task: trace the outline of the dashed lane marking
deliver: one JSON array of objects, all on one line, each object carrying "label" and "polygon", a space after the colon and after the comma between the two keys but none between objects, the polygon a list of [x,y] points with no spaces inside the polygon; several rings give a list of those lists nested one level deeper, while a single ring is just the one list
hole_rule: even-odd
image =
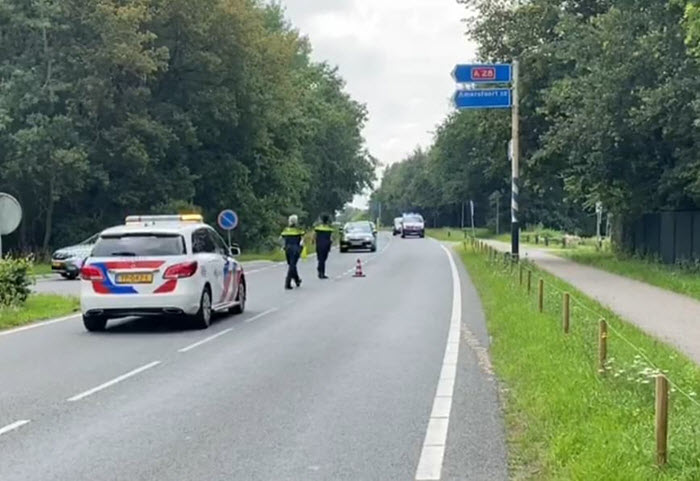
[{"label": "dashed lane marking", "polygon": [[112,386],[160,364],[162,361],[154,361],[115,378],[96,387],[83,392],[66,400],[69,402],[73,402],[81,400],[96,393]]}]

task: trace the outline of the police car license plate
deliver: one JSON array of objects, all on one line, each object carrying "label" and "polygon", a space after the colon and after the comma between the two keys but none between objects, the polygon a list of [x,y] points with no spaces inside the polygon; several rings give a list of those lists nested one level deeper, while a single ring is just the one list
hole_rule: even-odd
[{"label": "police car license plate", "polygon": [[115,279],[117,284],[149,284],[153,282],[153,273],[124,273],[122,274],[117,274]]}]

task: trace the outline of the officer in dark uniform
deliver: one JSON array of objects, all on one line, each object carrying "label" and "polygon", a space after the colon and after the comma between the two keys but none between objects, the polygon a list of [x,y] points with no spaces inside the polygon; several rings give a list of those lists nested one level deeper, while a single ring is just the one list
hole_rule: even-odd
[{"label": "officer in dark uniform", "polygon": [[317,269],[319,279],[329,279],[326,275],[326,262],[332,246],[332,235],[333,229],[330,223],[330,217],[324,214],[321,218],[321,224],[315,227],[316,245],[316,249],[318,265]]},{"label": "officer in dark uniform", "polygon": [[298,218],[295,214],[288,218],[288,227],[284,229],[281,235],[284,240],[284,247],[288,268],[285,284],[285,289],[292,289],[292,282],[293,280],[299,288],[302,282],[297,270],[297,264],[301,255],[303,246],[303,239],[305,232],[298,228]]}]

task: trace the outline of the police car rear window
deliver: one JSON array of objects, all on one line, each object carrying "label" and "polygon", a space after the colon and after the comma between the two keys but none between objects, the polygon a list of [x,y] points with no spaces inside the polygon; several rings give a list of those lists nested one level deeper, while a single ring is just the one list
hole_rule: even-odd
[{"label": "police car rear window", "polygon": [[155,256],[174,256],[186,254],[185,242],[183,236],[176,234],[125,234],[123,235],[114,235],[102,236],[98,241],[93,249],[92,256],[97,257],[132,257]]}]

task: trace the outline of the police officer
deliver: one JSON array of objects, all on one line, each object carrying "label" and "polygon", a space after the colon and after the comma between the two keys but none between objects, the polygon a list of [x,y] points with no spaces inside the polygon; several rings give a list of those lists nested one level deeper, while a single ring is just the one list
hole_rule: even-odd
[{"label": "police officer", "polygon": [[284,240],[284,247],[288,268],[285,284],[285,289],[292,289],[292,282],[293,280],[299,288],[302,282],[297,270],[297,264],[301,255],[303,244],[303,237],[305,232],[298,227],[298,216],[292,214],[288,220],[288,225],[283,231],[281,235]]},{"label": "police officer", "polygon": [[333,229],[330,223],[330,217],[324,214],[321,218],[321,224],[315,227],[316,245],[316,249],[318,265],[317,269],[319,279],[328,279],[325,272],[326,268],[326,263],[332,244],[332,235]]}]

